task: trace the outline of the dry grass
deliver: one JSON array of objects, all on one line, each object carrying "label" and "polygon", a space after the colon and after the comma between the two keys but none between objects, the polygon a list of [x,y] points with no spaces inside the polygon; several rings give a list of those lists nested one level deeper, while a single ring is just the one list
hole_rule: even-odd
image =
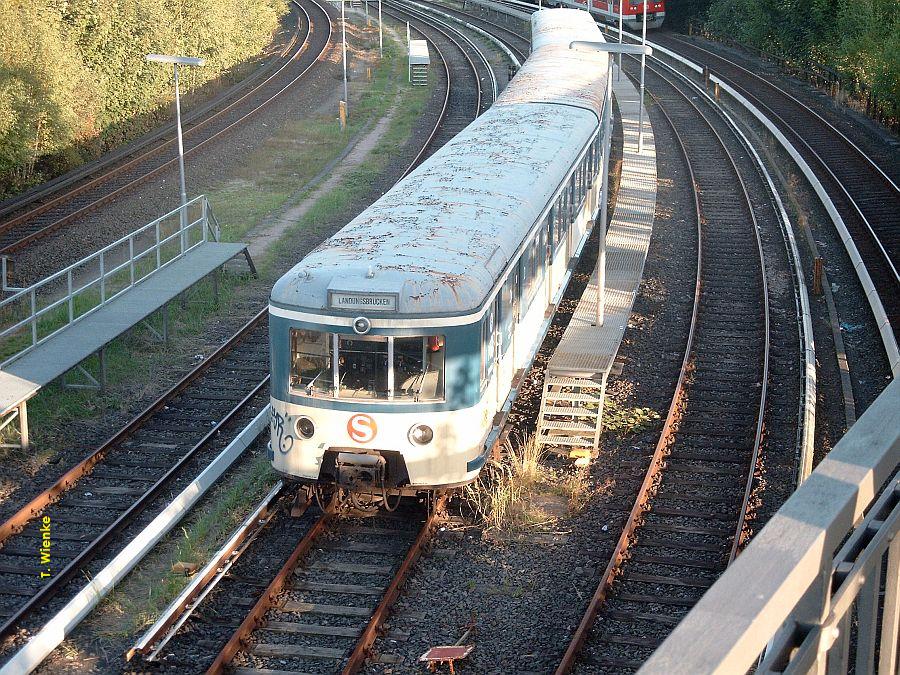
[{"label": "dry grass", "polygon": [[512,444],[502,462],[489,464],[480,479],[465,489],[464,498],[474,513],[477,521],[488,530],[494,530],[504,533],[515,533],[554,527],[560,520],[577,512],[589,501],[592,493],[586,472],[581,470],[556,472],[544,465],[544,455],[532,436],[523,442]]}]

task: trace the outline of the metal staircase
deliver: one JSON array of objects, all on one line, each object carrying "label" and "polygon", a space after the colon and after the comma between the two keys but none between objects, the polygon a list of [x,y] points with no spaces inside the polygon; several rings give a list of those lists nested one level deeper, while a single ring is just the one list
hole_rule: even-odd
[{"label": "metal staircase", "polygon": [[411,64],[409,68],[409,75],[410,83],[414,86],[427,86],[428,82],[428,66],[421,64]]},{"label": "metal staircase", "polygon": [[605,389],[605,376],[600,381],[586,378],[560,376],[546,373],[537,429],[537,442],[539,447],[549,447],[576,460],[576,464],[585,465],[597,451],[602,423],[602,406]]}]

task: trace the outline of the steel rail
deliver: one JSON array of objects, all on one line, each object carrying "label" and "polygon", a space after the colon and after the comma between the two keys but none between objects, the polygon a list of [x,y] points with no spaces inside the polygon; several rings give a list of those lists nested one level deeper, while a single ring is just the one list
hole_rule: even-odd
[{"label": "steel rail", "polygon": [[900,196],[900,186],[864,151],[850,138],[813,108],[770,80],[763,77],[732,60],[688,41],[678,34],[669,34],[673,39],[694,49],[708,54],[721,61],[726,62],[754,79],[764,86],[775,90],[784,97],[788,98],[794,103],[816,118],[832,132],[840,137],[854,152],[858,158],[871,165],[872,169],[879,173],[884,181],[888,185]]},{"label": "steel rail", "polygon": [[[177,139],[172,138],[158,145],[103,174],[39,206],[0,224],[0,234],[72,198],[93,187],[100,185],[120,173],[159,154],[174,144]],[[221,115],[227,112],[279,75],[290,63],[298,58],[307,48],[312,26],[308,13],[296,0],[292,0],[307,18],[307,34],[297,51],[266,79],[220,110],[184,131],[184,137],[189,137]],[[165,135],[170,130],[168,125],[159,132],[157,137]],[[195,115],[185,123],[196,120],[199,115]],[[113,157],[109,163],[116,161],[122,157]],[[185,152],[186,156],[191,149]]]},{"label": "steel rail", "polygon": [[[276,506],[285,494],[284,483],[280,481],[275,485],[225,543],[212,557],[203,569],[168,607],[157,620],[126,653],[125,657],[128,662],[137,654],[151,654],[144,659],[153,662],[164,647],[209,593],[228,572],[261,532],[269,526],[277,512]],[[307,500],[305,508],[311,504]]]},{"label": "steel rail", "polygon": [[[682,366],[664,425],[632,509],[599,584],[556,670],[556,675],[565,675],[574,669],[576,660],[611,589],[613,583],[622,572],[630,545],[644,515],[651,510],[655,487],[664,468],[667,450],[677,436],[679,425],[687,409],[684,399],[687,378],[694,373],[693,353],[702,292],[702,235],[705,218],[700,199],[703,186],[698,183],[684,140],[665,108],[652,92],[648,92],[667,121],[678,142],[680,153],[687,166],[694,195],[694,203],[697,217],[698,257],[694,301]],[[736,531],[729,558],[729,565],[736,555],[745,526],[754,475],[762,439],[765,415],[769,360],[769,307],[764,255],[754,212],[746,186],[730,153],[716,130],[689,97],[669,81],[672,86],[690,106],[694,108],[721,145],[739,181],[746,204],[752,218],[752,226],[760,259],[760,272],[763,293],[764,331],[764,347],[762,381],[754,441]],[[650,66],[653,72],[668,80]]]},{"label": "steel rail", "polygon": [[222,649],[213,663],[206,671],[207,675],[223,673],[227,665],[243,647],[247,638],[264,620],[264,616],[273,605],[277,596],[284,590],[289,578],[294,570],[308,553],[321,534],[325,532],[336,517],[334,511],[328,509],[307,532],[226,644]]},{"label": "steel rail", "polygon": [[[895,283],[900,283],[900,275],[895,264],[871,220],[866,214],[858,201],[847,188],[844,180],[837,176],[831,164],[794,125],[788,122],[783,115],[775,110],[772,103],[766,102],[759,94],[752,91],[733,78],[726,75],[717,69],[712,69],[713,73],[728,82],[758,107],[765,112],[772,121],[780,123],[782,129],[791,133],[795,141],[807,151],[852,207],[852,210],[861,221],[888,268]],[[798,105],[801,113],[814,120],[820,117],[808,107],[774,85],[770,85],[773,89],[784,94],[789,101]],[[878,171],[878,175],[895,194],[895,199],[900,196],[896,186],[868,156],[862,155],[866,161],[863,165],[870,165]],[[839,139],[845,142],[854,154],[862,154],[858,148],[838,131],[825,122],[825,127],[830,131],[834,131]],[[721,59],[727,63],[733,63],[725,59]],[[739,66],[732,64],[737,68],[743,69]]]},{"label": "steel rail", "polygon": [[432,537],[439,514],[446,505],[447,497],[443,495],[436,500],[419,533],[409,550],[363,632],[342,671],[342,675],[353,675],[362,669],[384,624],[389,617],[391,610],[414,566]]},{"label": "steel rail", "polygon": [[[400,177],[401,179],[406,177],[410,173],[420,164],[435,138],[446,116],[449,107],[450,93],[452,84],[451,81],[450,69],[445,56],[438,46],[432,41],[432,45],[440,57],[444,71],[447,84],[444,97],[438,117],[426,140],[409,165],[403,172]],[[385,11],[384,13],[399,20],[398,16],[389,11]],[[476,114],[480,107],[480,99],[476,107]]]},{"label": "steel rail", "polygon": [[198,503],[225,473],[268,428],[271,409],[267,403],[253,418],[171,501],[92,578],[57,612],[39,629],[0,668],[1,675],[19,675],[32,672],[78,625],[100,602],[147,554]]},{"label": "steel rail", "polygon": [[[517,41],[524,42],[528,45],[527,49],[530,49],[530,40],[526,37],[507,26],[503,26],[485,17],[454,7],[429,0],[417,0],[425,5],[439,7],[448,12],[462,16],[492,27],[505,34],[513,36]],[[528,55],[526,51],[514,45],[506,39],[506,43],[509,48],[522,58],[522,63],[526,60]]]},{"label": "steel rail", "polygon": [[264,309],[251,319],[227,341],[216,349],[210,356],[199,364],[99,447],[57,479],[53,484],[31,500],[3,523],[0,527],[0,544],[4,543],[10,536],[19,532],[30,521],[39,515],[44,508],[58,500],[60,496],[72,488],[77,481],[90,472],[109,452],[127,439],[149,419],[169,402],[192,384],[212,366],[226,356],[251,331],[268,318],[268,309]]},{"label": "steel rail", "polygon": [[[404,14],[438,32],[451,42],[460,52],[464,56],[477,84],[476,89],[476,99],[473,114],[473,119],[477,117],[481,110],[483,95],[483,89],[477,68],[467,52],[460,43],[451,33],[455,30],[445,24],[439,24],[423,13],[415,13],[403,7],[385,3],[390,7],[394,7],[394,11],[386,10],[384,13],[398,20],[403,20],[400,15]],[[434,41],[430,41],[432,45],[437,51],[441,58],[446,77],[447,85],[443,102],[437,121],[426,140],[412,161],[399,178],[404,178],[410,173],[425,159],[425,155],[431,150],[450,109],[450,101],[451,91],[454,84],[451,78],[449,63],[447,55],[443,53]]]},{"label": "steel rail", "polygon": [[[98,207],[155,175],[175,165],[179,161],[177,157],[169,160],[84,206],[0,249],[0,254],[11,253]],[[331,41],[333,26],[327,11],[315,0],[310,0],[327,18],[328,33],[321,52],[312,60],[310,64],[272,95],[240,117],[202,141],[184,151],[184,155],[188,156],[211,141],[217,140],[272,103],[307,74],[324,56]],[[156,154],[165,144],[147,154],[137,158],[78,188],[78,191],[65,194],[31,212],[22,215],[0,226],[0,233],[7,231],[86,190],[106,182],[114,176]],[[294,58],[290,59],[283,67],[301,55],[308,47],[310,38],[314,32],[314,24],[306,9],[301,7],[307,17],[309,29],[306,38]],[[193,128],[192,132],[225,112],[263,86],[264,82],[227,107]],[[271,76],[266,82],[275,77],[277,73]]]},{"label": "steel rail", "polygon": [[[0,218],[18,211],[39,200],[55,193],[142,150],[175,130],[175,121],[172,120],[128,143],[72,170],[20,194],[0,202]],[[274,59],[266,62],[249,75],[232,86],[226,91],[197,107],[187,111],[183,118],[184,125],[192,124],[217,107],[226,102],[278,65],[278,59],[284,59],[296,43],[301,33],[302,25],[298,14],[295,32]]]},{"label": "steel rail", "polygon": [[[257,628],[264,627],[266,613],[276,605],[277,597],[288,588],[288,581],[324,533],[340,520],[330,505],[325,512],[307,532],[217,656],[215,660],[206,671],[207,675],[217,675],[224,673],[235,656],[247,646],[250,636]],[[422,554],[434,531],[440,511],[445,503],[445,497],[441,496],[428,513],[415,539],[411,544],[363,630],[341,671],[345,675],[350,675],[359,671],[364,664],[377,637],[415,563]]]},{"label": "steel rail", "polygon": [[[819,174],[809,163],[801,150],[785,134],[780,125],[771,120],[759,107],[724,79],[713,73],[710,79],[718,84],[742,107],[761,123],[783,148],[802,172],[825,209],[848,256],[865,295],[882,340],[889,366],[894,374],[900,373],[900,352],[893,326],[892,316],[896,315],[900,306],[896,298],[900,298],[897,293],[888,293],[886,298],[881,284],[877,284],[872,275],[884,270],[869,270],[868,264],[872,262],[878,263],[878,259],[872,260],[870,255],[863,256],[864,246],[871,241],[867,235],[862,241],[851,232],[852,220],[848,226],[829,189],[819,178]],[[653,58],[659,58],[659,54],[664,54],[698,73],[702,73],[703,68],[694,61],[659,44],[647,41],[656,52]],[[629,40],[639,40],[630,34],[626,34]],[[792,129],[788,129],[788,133],[797,133]],[[886,303],[893,303],[887,310]]]},{"label": "steel rail", "polygon": [[652,488],[663,468],[666,451],[684,412],[682,403],[685,393],[685,384],[691,369],[691,361],[697,324],[702,287],[702,272],[703,268],[702,241],[703,220],[699,200],[698,184],[681,137],[676,133],[680,151],[687,167],[693,192],[696,220],[697,260],[692,310],[681,368],[663,427],[651,458],[650,463],[631,510],[598,586],[556,670],[556,675],[563,675],[572,671],[576,660],[623,561],[631,539],[643,514],[647,511]]},{"label": "steel rail", "polygon": [[451,32],[468,44],[484,65],[491,82],[491,86],[493,97],[497,94],[496,78],[489,60],[481,49],[475,44],[473,40],[460,29],[456,28],[418,8],[405,6],[402,0],[395,2],[391,0],[385,0],[387,5],[393,7],[399,11],[417,19],[432,28],[439,31],[454,43],[466,57],[478,83],[477,88],[477,94],[476,117],[480,114],[484,98],[483,93],[484,89],[476,67],[470,56],[457,39],[450,34]]},{"label": "steel rail", "polygon": [[[752,156],[757,167],[764,178],[771,198],[778,207],[789,259],[794,272],[794,282],[797,298],[797,317],[800,337],[804,352],[804,368],[799,380],[803,392],[797,418],[803,420],[802,427],[798,431],[798,456],[800,460],[797,484],[802,483],[811,471],[814,448],[816,393],[816,355],[809,298],[802,262],[790,218],[771,176],[758,152],[736,122],[721,106],[715,105],[715,110],[737,136]],[[660,59],[654,60],[699,93],[709,104],[713,104],[713,98],[699,85],[688,78],[684,78],[679,71]],[[852,400],[852,390],[849,394]]]}]

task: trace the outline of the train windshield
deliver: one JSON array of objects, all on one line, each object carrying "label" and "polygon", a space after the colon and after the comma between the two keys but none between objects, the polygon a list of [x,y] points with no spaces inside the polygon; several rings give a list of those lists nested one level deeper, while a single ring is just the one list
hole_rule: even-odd
[{"label": "train windshield", "polygon": [[311,396],[323,396],[347,399],[424,401],[442,400],[444,396],[444,336],[425,336],[403,337],[342,335],[291,328],[291,387],[295,392]]},{"label": "train windshield", "polygon": [[290,333],[291,347],[291,388],[295,390],[301,390],[310,395],[333,395],[332,355],[330,335],[324,332],[305,330],[291,329]]}]

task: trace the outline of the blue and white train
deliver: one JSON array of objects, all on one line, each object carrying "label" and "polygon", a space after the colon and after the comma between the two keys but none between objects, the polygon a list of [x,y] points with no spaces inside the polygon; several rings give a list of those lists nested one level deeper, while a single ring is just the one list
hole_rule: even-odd
[{"label": "blue and white train", "polygon": [[271,377],[271,459],[275,469],[290,480],[388,496],[458,486],[476,479],[515,394],[514,379],[528,368],[549,326],[549,316],[568,281],[570,266],[587,239],[600,203],[602,156],[610,147],[600,121],[609,102],[606,54],[569,50],[572,40],[603,41],[602,35],[587,12],[552,8],[532,16],[533,53],[493,106],[374,204],[304,258],[273,286],[270,304]]}]

